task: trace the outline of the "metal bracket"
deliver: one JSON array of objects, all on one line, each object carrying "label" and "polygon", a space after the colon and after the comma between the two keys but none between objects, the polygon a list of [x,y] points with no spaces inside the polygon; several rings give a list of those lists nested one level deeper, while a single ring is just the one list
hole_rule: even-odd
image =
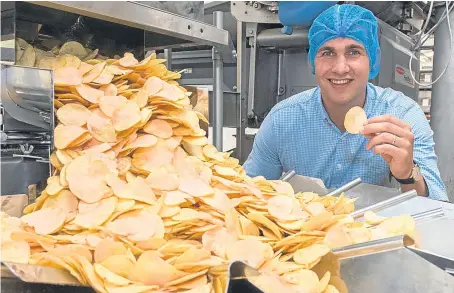
[{"label": "metal bracket", "polygon": [[33,152],[34,148],[34,146],[32,145],[30,145],[27,143],[20,145],[20,149],[24,155],[29,155]]},{"label": "metal bracket", "polygon": [[262,1],[231,1],[231,12],[234,17],[239,21],[245,22],[266,23],[280,23],[279,17],[277,13],[277,1],[268,2]]},{"label": "metal bracket", "polygon": [[237,62],[237,53],[233,44],[233,42],[231,38],[229,36],[229,46],[215,46],[219,52],[219,53],[226,64],[227,63],[236,64]]}]

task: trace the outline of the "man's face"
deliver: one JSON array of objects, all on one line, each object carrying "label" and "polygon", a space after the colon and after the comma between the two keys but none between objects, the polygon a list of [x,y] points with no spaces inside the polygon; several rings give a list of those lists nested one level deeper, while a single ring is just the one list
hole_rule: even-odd
[{"label": "man's face", "polygon": [[345,38],[336,38],[325,43],[319,50],[315,58],[315,73],[323,98],[334,104],[344,105],[361,98],[365,93],[365,89],[367,84],[370,70],[369,59],[365,50],[364,46],[360,43],[351,39]]}]

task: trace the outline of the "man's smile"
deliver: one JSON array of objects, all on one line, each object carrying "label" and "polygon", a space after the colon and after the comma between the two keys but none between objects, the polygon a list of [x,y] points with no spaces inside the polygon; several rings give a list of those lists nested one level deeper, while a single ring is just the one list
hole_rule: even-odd
[{"label": "man's smile", "polygon": [[353,82],[353,79],[328,79],[328,81],[332,84],[336,86],[344,86],[348,85],[352,80]]}]

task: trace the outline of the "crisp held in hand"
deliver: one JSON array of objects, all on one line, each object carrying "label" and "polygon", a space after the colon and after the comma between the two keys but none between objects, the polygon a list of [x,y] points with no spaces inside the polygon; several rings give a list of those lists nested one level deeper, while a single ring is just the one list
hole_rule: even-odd
[{"label": "crisp held in hand", "polygon": [[366,114],[363,109],[363,108],[356,106],[355,106],[348,111],[345,116],[344,125],[345,129],[350,133],[355,134],[359,134],[360,130],[363,126],[366,121],[367,123],[367,118]]}]

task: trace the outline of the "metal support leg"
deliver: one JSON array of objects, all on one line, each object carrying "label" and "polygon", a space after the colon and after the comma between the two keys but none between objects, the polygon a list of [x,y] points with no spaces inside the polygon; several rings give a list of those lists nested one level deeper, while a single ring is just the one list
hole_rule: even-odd
[{"label": "metal support leg", "polygon": [[248,91],[247,112],[248,118],[251,119],[255,116],[254,112],[255,94],[255,74],[256,68],[257,46],[256,40],[257,28],[257,23],[248,23],[246,27],[246,37],[248,37],[250,47],[251,47],[250,51],[249,70],[249,80]]},{"label": "metal support leg", "polygon": [[[223,151],[223,84],[223,62],[222,57],[217,48],[213,47],[213,87],[213,99],[214,107],[213,124],[213,144],[219,151]],[[218,28],[223,29],[223,12],[219,11],[215,11],[213,14],[213,21],[214,25]]]},{"label": "metal support leg", "polygon": [[164,49],[164,59],[166,59],[166,63],[165,64],[168,70],[171,71],[172,69],[172,49]]},{"label": "metal support leg", "polygon": [[245,131],[247,123],[247,106],[248,94],[247,83],[248,77],[247,70],[248,68],[246,60],[247,55],[246,48],[246,27],[245,22],[237,21],[237,88],[240,94],[237,104],[238,110],[238,119],[236,135],[236,157],[240,160],[240,164],[243,164],[247,157],[247,155],[245,152],[245,146],[246,136]]},{"label": "metal support leg", "polygon": [[[452,130],[454,126],[454,121],[453,117],[454,109],[454,88],[452,85],[454,78],[454,49],[450,51],[450,41],[446,18],[435,31],[434,40],[434,53],[433,78],[438,77],[444,69],[447,61],[451,58],[449,65],[443,77],[438,82],[433,85],[431,108],[431,126],[434,132],[435,150],[438,157],[438,164],[441,176],[446,186],[448,195],[453,202],[454,198],[454,141],[452,138]],[[437,18],[440,18],[445,8],[442,5],[437,11]],[[451,11],[450,16],[451,27],[454,23],[454,11]]]}]

